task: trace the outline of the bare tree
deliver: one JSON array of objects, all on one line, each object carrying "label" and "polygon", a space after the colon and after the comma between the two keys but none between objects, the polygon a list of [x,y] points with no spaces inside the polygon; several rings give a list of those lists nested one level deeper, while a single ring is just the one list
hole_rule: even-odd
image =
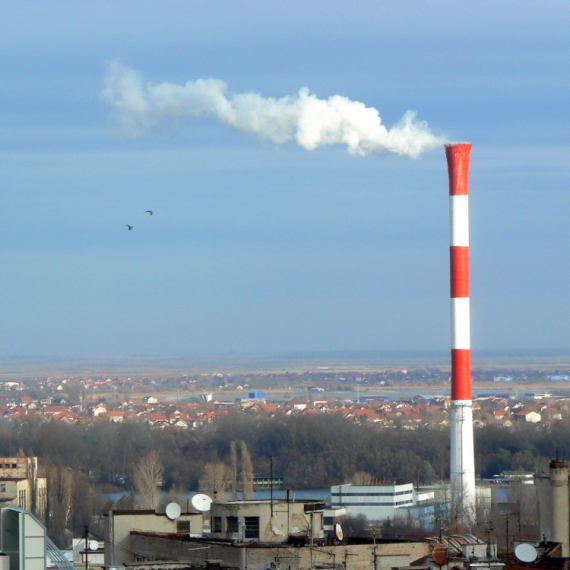
[{"label": "bare tree", "polygon": [[160,495],[159,487],[162,485],[163,468],[157,451],[152,451],[141,459],[134,468],[133,481],[140,498],[140,503],[143,508],[152,509],[156,509],[159,503]]},{"label": "bare tree", "polygon": [[440,528],[445,528],[447,532],[454,533],[460,533],[471,532],[476,522],[477,512],[467,507],[466,493],[459,493],[454,497],[450,486],[445,488],[441,498],[441,502],[439,514],[437,521]]},{"label": "bare tree", "polygon": [[358,471],[353,474],[351,481],[352,485],[365,486],[371,485],[373,481],[373,477],[369,473],[362,471]]},{"label": "bare tree", "polygon": [[254,476],[253,471],[253,467],[250,454],[245,441],[241,441],[241,452],[242,472],[243,494],[243,500],[250,500],[254,498],[253,487],[253,482]]},{"label": "bare tree", "polygon": [[238,465],[238,458],[237,445],[235,441],[232,441],[230,446],[231,462],[231,467],[232,471],[231,478],[231,486],[232,500],[237,500],[237,487]]},{"label": "bare tree", "polygon": [[[48,486],[48,501],[49,525],[50,535],[56,538],[60,538],[64,536],[66,530],[70,525],[73,506],[74,477],[73,472],[64,467],[57,467],[53,466],[47,470]],[[68,545],[60,544],[60,546],[66,547]]]},{"label": "bare tree", "polygon": [[37,457],[31,457],[27,459],[26,469],[30,492],[30,510],[34,515],[38,516],[38,476]]},{"label": "bare tree", "polygon": [[204,476],[199,485],[201,491],[211,496],[216,501],[225,500],[226,493],[231,486],[232,476],[231,468],[226,465],[222,462],[212,463],[206,464],[205,469]]},{"label": "bare tree", "polygon": [[508,503],[502,505],[502,512],[492,513],[480,527],[480,536],[483,529],[488,533],[492,527],[497,544],[500,549],[514,549],[514,540],[523,541],[533,541],[541,539],[537,494],[537,489],[535,485],[516,483],[510,483],[503,491]]},{"label": "bare tree", "polygon": [[189,500],[187,497],[187,490],[183,486],[179,485],[172,484],[167,494],[163,494],[160,500],[160,504],[164,509],[171,503],[177,503],[182,509],[184,512],[185,505],[189,508]]}]

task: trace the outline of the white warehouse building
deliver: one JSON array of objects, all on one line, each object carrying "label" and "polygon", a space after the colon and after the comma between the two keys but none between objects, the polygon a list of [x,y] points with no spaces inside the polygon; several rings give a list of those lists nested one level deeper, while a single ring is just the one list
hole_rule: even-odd
[{"label": "white warehouse building", "polygon": [[348,516],[364,515],[370,520],[384,520],[389,519],[393,520],[408,515],[410,507],[414,507],[434,501],[434,492],[417,493],[412,483],[399,485],[362,485],[344,484],[331,487],[331,505],[332,509],[341,508],[346,508]]}]

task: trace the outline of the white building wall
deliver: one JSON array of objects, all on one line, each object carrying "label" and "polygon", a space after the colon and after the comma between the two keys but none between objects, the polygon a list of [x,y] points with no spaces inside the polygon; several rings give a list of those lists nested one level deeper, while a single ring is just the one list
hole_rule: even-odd
[{"label": "white building wall", "polygon": [[364,515],[371,520],[395,519],[395,510],[414,505],[414,492],[413,483],[401,485],[378,485],[360,486],[349,484],[331,486],[331,508],[346,508],[348,516]]}]

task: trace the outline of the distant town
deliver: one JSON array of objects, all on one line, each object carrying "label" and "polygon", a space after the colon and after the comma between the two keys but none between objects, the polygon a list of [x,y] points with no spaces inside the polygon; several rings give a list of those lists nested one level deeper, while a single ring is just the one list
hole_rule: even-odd
[{"label": "distant town", "polygon": [[[532,545],[545,564],[568,553],[567,527],[560,524],[555,504],[568,504],[568,467],[563,458],[570,456],[570,369],[565,367],[501,368],[473,371],[473,421],[477,475],[477,511],[468,527],[457,523],[450,498],[449,437],[452,428],[449,371],[438,367],[396,368],[377,371],[338,370],[322,366],[300,372],[203,372],[166,375],[112,374],[5,375],[0,382],[0,503],[17,517],[34,516],[54,545],[56,568],[72,570],[71,564],[97,566],[129,565],[144,570],[154,570],[155,561],[187,561],[191,568],[212,567],[210,552],[215,552],[221,568],[284,566],[282,548],[300,558],[294,568],[366,568],[369,559],[382,556],[393,567],[405,568],[412,563],[440,569],[437,549],[443,546],[457,567],[494,567],[520,544]],[[561,502],[549,492],[567,492]],[[334,561],[314,563],[319,554]],[[559,490],[560,472],[566,486]]]},{"label": "distant town", "polygon": [[[175,377],[83,376],[36,377],[32,379],[0,381],[0,416],[14,419],[33,416],[75,424],[105,419],[114,422],[138,419],[157,429],[169,426],[180,429],[195,429],[235,410],[244,410],[251,414],[308,414],[319,413],[338,414],[357,423],[368,422],[383,427],[403,426],[410,430],[420,425],[449,426],[449,374],[439,369],[403,369],[374,372],[330,372],[323,370],[289,373],[234,374],[217,372]],[[493,424],[509,427],[516,421],[546,423],[562,419],[570,409],[570,370],[473,371],[473,382],[476,393],[474,411],[475,428]]]}]

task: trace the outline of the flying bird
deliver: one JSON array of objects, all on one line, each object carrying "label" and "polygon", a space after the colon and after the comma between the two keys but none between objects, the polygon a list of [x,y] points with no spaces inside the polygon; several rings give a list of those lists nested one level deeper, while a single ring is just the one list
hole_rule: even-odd
[{"label": "flying bird", "polygon": [[153,211],[151,210],[146,210],[145,213],[150,213],[148,214],[152,216],[153,215]]},{"label": "flying bird", "polygon": [[133,227],[132,225],[126,224],[127,227],[130,232],[133,228]]}]

